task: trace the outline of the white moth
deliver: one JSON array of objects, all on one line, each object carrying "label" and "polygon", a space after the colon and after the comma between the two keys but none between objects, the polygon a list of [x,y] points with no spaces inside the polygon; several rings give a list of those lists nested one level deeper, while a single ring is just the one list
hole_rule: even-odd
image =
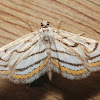
[{"label": "white moth", "polygon": [[44,20],[41,24],[41,26],[40,30],[31,33],[19,39],[18,39],[11,43],[1,48],[0,49],[0,75],[1,77],[10,79],[12,82],[17,83],[22,83],[27,84],[25,83],[30,83],[37,79],[42,75],[45,73],[48,73],[49,79],[51,80],[53,71],[58,73],[62,75],[64,77],[70,79],[79,79],[87,77],[91,72],[95,71],[100,70],[100,42],[87,38],[81,36],[76,34],[53,28],[49,27],[49,22],[45,21]]}]

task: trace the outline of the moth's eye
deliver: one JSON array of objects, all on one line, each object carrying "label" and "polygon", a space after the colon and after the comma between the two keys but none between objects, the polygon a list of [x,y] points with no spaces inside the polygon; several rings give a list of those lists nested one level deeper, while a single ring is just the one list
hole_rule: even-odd
[{"label": "moth's eye", "polygon": [[43,24],[40,25],[43,26]]},{"label": "moth's eye", "polygon": [[41,26],[43,26],[43,23],[41,23]]},{"label": "moth's eye", "polygon": [[49,22],[47,22],[47,25],[49,25]]}]

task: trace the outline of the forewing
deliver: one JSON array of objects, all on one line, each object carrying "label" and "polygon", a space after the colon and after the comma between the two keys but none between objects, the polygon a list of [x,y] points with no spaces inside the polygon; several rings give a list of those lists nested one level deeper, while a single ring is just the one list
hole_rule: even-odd
[{"label": "forewing", "polygon": [[45,72],[44,66],[46,65],[47,61],[48,61],[47,56],[45,52],[45,48],[42,44],[40,47],[39,40],[40,38],[38,34],[36,36],[34,33],[30,33],[32,34],[29,34],[9,44],[1,48],[0,49],[0,76],[3,77],[8,78],[12,81],[16,83],[29,83],[33,81],[38,78],[41,74]]},{"label": "forewing", "polygon": [[[71,74],[73,75],[68,74],[68,71],[66,76],[65,74],[65,77],[69,77],[69,79],[78,79],[88,76],[91,71],[95,71],[100,70],[100,42],[87,38],[71,33],[65,31],[59,30],[58,32],[54,33],[54,36],[56,41],[55,45],[59,44],[58,49],[57,47],[58,51],[61,47],[63,52],[63,53],[60,53],[60,59],[62,55],[62,59],[64,62],[64,60],[69,63],[70,62],[72,64],[81,64],[81,66],[77,66],[73,65],[73,68],[69,66],[69,70],[70,69],[73,71],[76,69],[78,70],[74,72],[76,73],[77,72],[80,74],[73,74],[73,73],[72,71]],[[63,65],[65,68],[63,69],[66,70],[65,67],[66,68],[68,68],[68,63],[67,65]],[[69,55],[64,53],[67,53],[69,52]],[[84,73],[85,71],[85,75]]]}]

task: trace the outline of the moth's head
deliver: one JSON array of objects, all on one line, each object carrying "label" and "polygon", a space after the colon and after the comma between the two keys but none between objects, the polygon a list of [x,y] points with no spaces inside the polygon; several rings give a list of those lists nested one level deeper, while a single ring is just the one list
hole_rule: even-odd
[{"label": "moth's head", "polygon": [[41,24],[41,28],[45,28],[49,27],[49,22],[47,21],[43,21]]}]

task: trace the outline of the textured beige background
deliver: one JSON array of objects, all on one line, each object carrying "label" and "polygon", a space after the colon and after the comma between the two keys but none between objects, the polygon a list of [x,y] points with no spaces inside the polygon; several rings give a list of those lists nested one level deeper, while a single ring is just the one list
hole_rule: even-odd
[{"label": "textured beige background", "polygon": [[[56,28],[59,26],[59,21],[62,20],[61,24],[59,28],[68,31],[75,33],[79,33],[86,32],[85,37],[87,37],[100,41],[100,0],[0,0],[0,47],[11,42],[16,39],[22,36],[31,32],[31,30],[28,24],[30,21],[31,25],[32,23],[33,31],[40,28],[40,24],[42,20],[47,20],[52,24],[50,25]],[[46,76],[46,75],[34,83],[36,84],[30,87],[28,86],[30,85],[15,85],[12,83],[4,79],[4,80],[0,79],[0,100],[4,100],[9,99],[14,100],[12,99],[21,100],[23,99],[28,100],[86,100],[92,98],[91,100],[100,100],[99,91],[100,93],[100,76],[98,71],[97,73],[93,73],[90,77],[84,80],[74,81],[67,80],[56,74],[54,74],[52,82],[49,82],[47,77]]]}]

